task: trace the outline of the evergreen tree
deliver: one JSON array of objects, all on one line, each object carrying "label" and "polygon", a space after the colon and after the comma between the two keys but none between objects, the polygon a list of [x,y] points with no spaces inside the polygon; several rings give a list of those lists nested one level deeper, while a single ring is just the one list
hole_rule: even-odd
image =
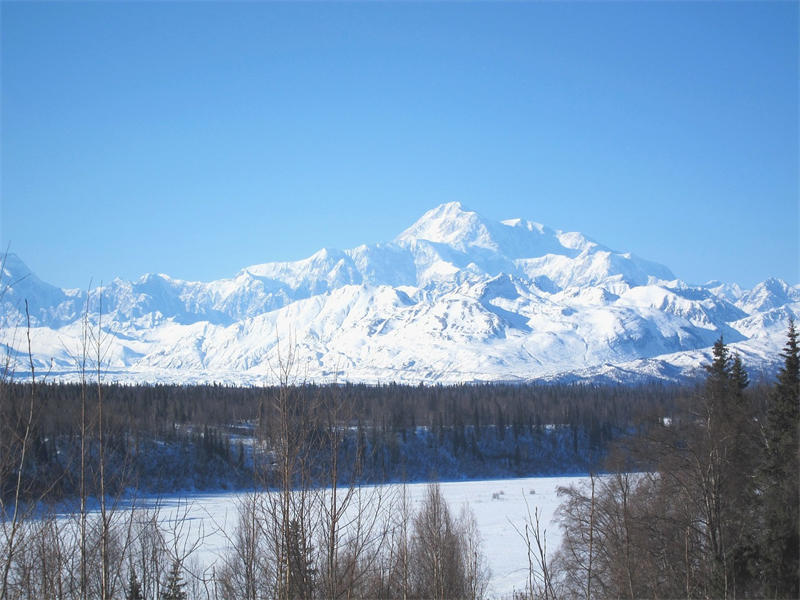
[{"label": "evergreen tree", "polygon": [[764,596],[800,598],[800,491],[800,451],[797,428],[800,424],[800,350],[794,321],[790,319],[787,343],[783,351],[784,364],[770,398],[765,435],[765,457],[759,480],[763,505],[764,526],[761,552],[764,563],[765,586]]},{"label": "evergreen tree", "polygon": [[238,449],[237,466],[240,470],[244,468],[245,460],[245,453],[244,446],[241,440],[238,443]]},{"label": "evergreen tree", "polygon": [[292,598],[310,598],[313,587],[313,582],[316,571],[313,566],[313,547],[307,541],[306,533],[297,519],[291,519],[289,526],[289,536],[287,548],[289,572],[289,584],[288,595]]},{"label": "evergreen tree", "polygon": [[703,425],[695,431],[691,445],[698,461],[696,475],[706,532],[704,558],[707,562],[709,575],[705,584],[711,597],[727,597],[731,590],[744,591],[749,584],[748,567],[755,537],[752,526],[755,492],[753,488],[752,475],[756,468],[758,455],[757,435],[753,426],[753,412],[744,391],[750,382],[739,355],[732,356],[720,337],[714,345],[712,363],[705,367],[708,373],[702,403]]},{"label": "evergreen tree", "polygon": [[727,347],[724,343],[721,336],[715,343],[712,350],[713,359],[711,364],[704,367],[708,373],[705,386],[706,398],[713,408],[721,408],[720,403],[724,402],[728,394],[731,381],[731,358]]},{"label": "evergreen tree", "polygon": [[185,584],[181,573],[182,569],[180,561],[175,560],[166,581],[161,597],[162,600],[186,600],[187,595],[183,588],[184,588]]},{"label": "evergreen tree", "polygon": [[143,600],[143,598],[141,586],[136,575],[135,569],[131,568],[128,589],[125,598],[128,600]]},{"label": "evergreen tree", "polygon": [[741,358],[737,353],[733,357],[731,365],[730,374],[731,383],[733,386],[733,391],[737,396],[741,396],[741,392],[746,388],[747,388],[750,382],[746,371],[744,368]]}]

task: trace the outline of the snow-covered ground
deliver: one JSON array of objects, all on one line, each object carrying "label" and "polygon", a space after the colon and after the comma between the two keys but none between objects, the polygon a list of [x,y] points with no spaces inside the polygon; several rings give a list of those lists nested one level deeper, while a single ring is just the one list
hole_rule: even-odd
[{"label": "snow-covered ground", "polygon": [[[552,555],[560,544],[561,532],[553,518],[559,504],[558,487],[583,482],[587,477],[566,476],[456,482],[441,483],[441,490],[454,518],[458,516],[462,506],[466,503],[474,514],[483,541],[482,547],[491,571],[489,592],[491,597],[510,598],[514,589],[524,589],[528,567],[527,547],[516,528],[523,530],[529,513],[533,515],[535,508],[539,509],[541,529],[546,531],[548,553]],[[164,498],[160,501],[162,522],[182,522],[183,545],[190,548],[196,541],[199,545],[192,555],[191,565],[202,570],[208,568],[223,555],[237,524],[237,506],[245,494],[228,492]],[[427,483],[407,484],[406,492],[414,510],[424,498]],[[399,486],[387,486],[383,489],[385,498],[388,493],[399,493]]]}]

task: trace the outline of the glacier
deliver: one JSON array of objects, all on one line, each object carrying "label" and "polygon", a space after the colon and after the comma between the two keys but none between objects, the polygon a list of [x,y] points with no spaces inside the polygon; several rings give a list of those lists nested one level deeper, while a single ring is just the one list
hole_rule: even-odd
[{"label": "glacier", "polygon": [[16,254],[6,255],[0,280],[0,339],[11,371],[19,378],[30,377],[25,306],[27,300],[30,319],[31,354],[36,374],[67,381],[79,379],[83,354],[106,381],[128,383],[220,383],[234,385],[267,385],[276,383],[291,348],[296,381],[432,384],[481,382],[580,381],[603,383],[676,382],[697,378],[710,358],[710,347],[721,336],[742,358],[754,379],[773,375],[778,365],[788,323],[800,310],[800,286],[770,278],[749,290],[721,282],[692,285],[677,279],[668,268],[626,252],[618,252],[576,232],[562,232],[522,218],[493,222],[453,201],[434,208],[391,241],[343,250],[324,248],[302,261],[254,264],[230,278],[208,282],[181,281],[164,274],[147,274],[135,281],[116,280],[90,290],[60,289],[37,278]]}]

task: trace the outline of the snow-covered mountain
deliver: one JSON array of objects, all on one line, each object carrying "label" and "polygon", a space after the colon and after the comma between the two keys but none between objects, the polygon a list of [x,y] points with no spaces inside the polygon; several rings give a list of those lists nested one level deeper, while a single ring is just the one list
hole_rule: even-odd
[{"label": "snow-covered mountain", "polygon": [[575,232],[562,232],[522,219],[494,222],[453,202],[432,209],[392,241],[345,250],[323,249],[303,261],[250,265],[231,278],[206,283],[177,280],[162,274],[146,275],[136,281],[116,280],[92,291],[62,290],[40,280],[14,255],[7,256],[0,280],[0,339],[20,374],[26,372],[25,299],[30,309],[32,351],[37,372],[49,371],[52,377],[74,378],[83,350],[84,329],[89,329],[90,356],[96,356],[99,337],[104,371],[108,380],[189,382],[210,381],[244,384],[272,382],[292,346],[297,377],[318,381],[414,382],[521,381],[535,379],[631,382],[646,379],[676,380],[694,377],[710,355],[710,347],[720,335],[740,354],[754,376],[775,370],[789,318],[800,313],[800,287],[771,278],[749,290],[717,282],[695,287],[676,279],[668,268],[627,253],[617,252]]}]

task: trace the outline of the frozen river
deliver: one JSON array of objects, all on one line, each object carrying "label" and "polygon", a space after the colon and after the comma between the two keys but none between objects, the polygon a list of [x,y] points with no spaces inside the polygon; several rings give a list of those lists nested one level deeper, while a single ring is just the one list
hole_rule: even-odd
[{"label": "frozen river", "polygon": [[[529,508],[532,515],[536,507],[539,511],[541,528],[546,531],[548,554],[552,555],[559,545],[561,534],[559,527],[552,520],[559,504],[557,488],[586,480],[586,477],[542,477],[441,483],[441,490],[455,518],[466,502],[474,514],[483,542],[482,547],[491,571],[489,592],[491,597],[510,597],[514,589],[523,590],[527,579],[528,561],[526,545],[515,527],[524,530]],[[198,548],[193,554],[196,561],[205,567],[215,562],[225,551],[229,537],[236,527],[238,501],[243,497],[243,493],[224,492],[177,497],[168,497],[161,500],[161,516],[166,519],[179,515],[189,517],[184,521],[188,540],[199,540]],[[406,491],[415,510],[424,497],[427,483],[407,484]]]}]

